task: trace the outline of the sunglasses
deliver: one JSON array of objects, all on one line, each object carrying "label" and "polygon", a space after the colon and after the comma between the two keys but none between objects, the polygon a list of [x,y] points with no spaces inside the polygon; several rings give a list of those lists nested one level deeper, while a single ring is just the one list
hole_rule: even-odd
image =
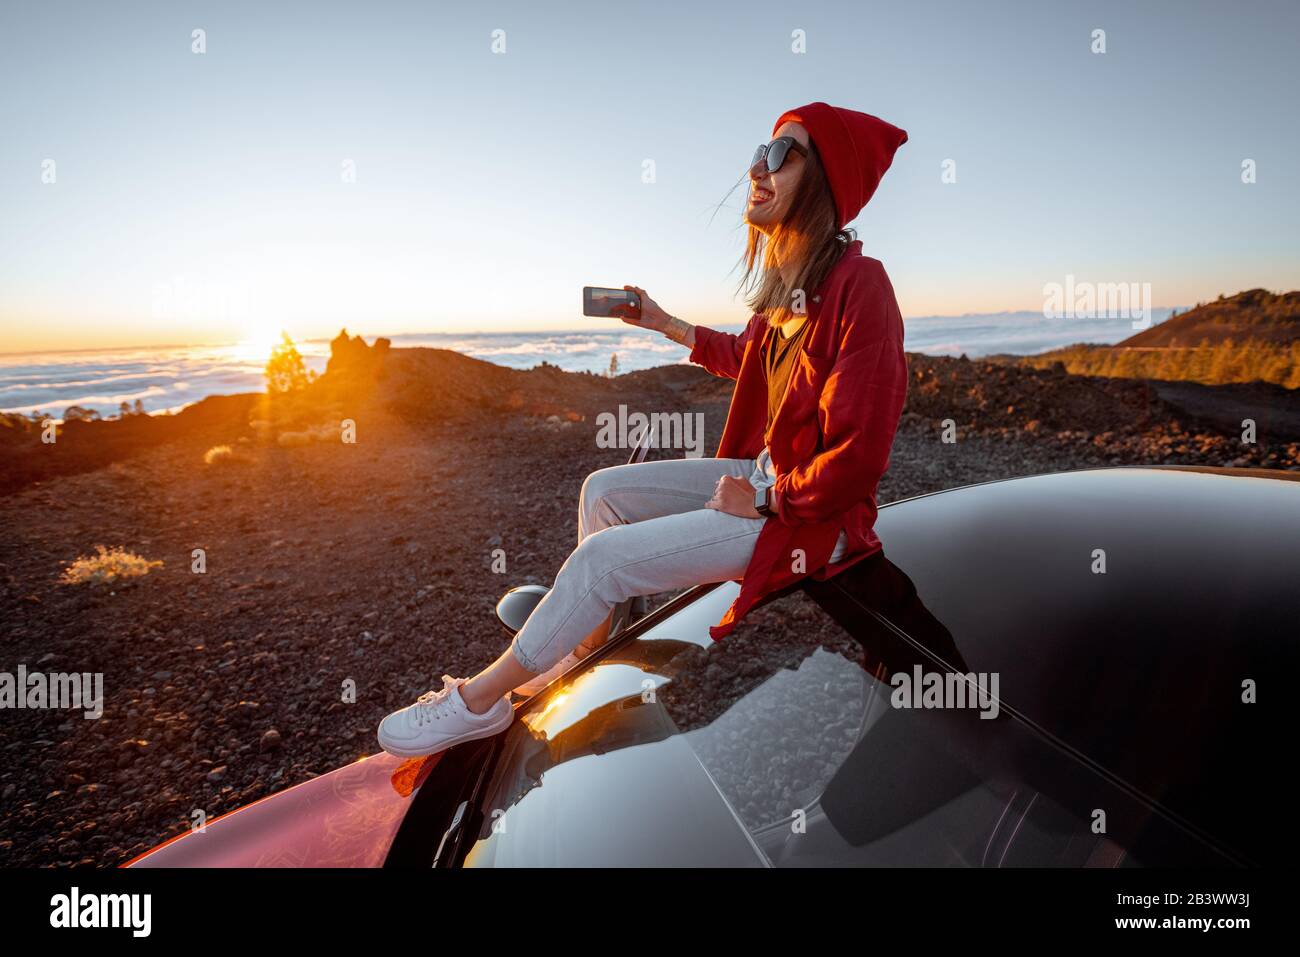
[{"label": "sunglasses", "polygon": [[749,167],[751,171],[760,163],[766,163],[766,168],[769,173],[775,173],[781,168],[791,151],[795,152],[803,156],[808,156],[808,151],[792,137],[788,136],[774,138],[770,143],[760,145],[755,151]]}]

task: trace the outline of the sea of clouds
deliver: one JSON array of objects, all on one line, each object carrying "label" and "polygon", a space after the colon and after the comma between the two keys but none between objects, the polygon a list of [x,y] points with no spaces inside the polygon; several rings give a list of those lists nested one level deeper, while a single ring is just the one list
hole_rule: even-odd
[{"label": "sea of clouds", "polygon": [[[227,346],[172,347],[0,355],[0,410],[25,414],[40,412],[60,417],[70,405],[92,409],[104,416],[116,414],[121,404],[139,402],[148,413],[174,411],[210,395],[262,391],[265,357],[239,345]],[[529,369],[545,361],[569,371],[608,372],[612,356],[617,355],[620,373],[687,361],[685,349],[653,333],[627,328],[526,333],[419,334],[391,336],[394,347],[431,347],[449,349],[508,367]],[[934,355],[965,355],[975,357],[998,353],[1033,354],[1077,342],[1114,343],[1134,334],[1129,320],[1120,319],[1050,320],[1034,312],[948,317],[919,317],[905,320],[907,350]],[[299,342],[298,347],[309,369],[323,371],[329,354],[328,340]],[[1170,310],[1155,310],[1153,322],[1164,321]]]}]

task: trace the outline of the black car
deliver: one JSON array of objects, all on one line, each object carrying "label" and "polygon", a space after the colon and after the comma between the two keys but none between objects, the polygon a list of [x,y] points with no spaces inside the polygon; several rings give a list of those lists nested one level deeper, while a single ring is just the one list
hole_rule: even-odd
[{"label": "black car", "polygon": [[[139,858],[138,865],[341,863],[431,866],[1250,866],[1290,857],[1288,731],[1262,702],[1286,701],[1295,653],[1300,553],[1300,473],[1145,466],[1091,470],[998,481],[909,499],[882,508],[876,527],[885,551],[828,581],[806,583],[808,639],[779,666],[720,667],[708,630],[737,593],[735,583],[694,588],[625,628],[604,647],[518,709],[517,720],[504,734],[402,767],[388,756],[373,757],[237,812]],[[268,827],[280,801],[294,828]],[[512,600],[536,602],[536,587]]]}]

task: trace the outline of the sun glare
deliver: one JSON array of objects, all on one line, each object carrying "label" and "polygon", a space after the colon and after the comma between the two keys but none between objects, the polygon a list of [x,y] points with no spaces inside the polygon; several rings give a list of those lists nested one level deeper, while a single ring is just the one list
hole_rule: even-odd
[{"label": "sun glare", "polygon": [[282,331],[273,325],[267,324],[250,325],[244,329],[244,334],[236,347],[236,354],[241,358],[263,362],[269,358],[274,347],[280,343],[282,336]]}]

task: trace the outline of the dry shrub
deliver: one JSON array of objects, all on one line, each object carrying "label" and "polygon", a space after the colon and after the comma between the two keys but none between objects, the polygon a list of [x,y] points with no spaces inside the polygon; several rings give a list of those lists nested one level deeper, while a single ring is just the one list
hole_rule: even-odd
[{"label": "dry shrub", "polygon": [[162,567],[164,563],[160,560],[151,561],[119,547],[109,549],[97,544],[95,556],[80,556],[65,569],[61,580],[67,584],[102,584],[140,577],[148,574],[152,569]]},{"label": "dry shrub", "polygon": [[293,448],[306,446],[311,444],[314,440],[314,436],[309,432],[290,432],[286,431],[279,434],[277,438],[277,444],[282,447],[287,448]]},{"label": "dry shrub", "polygon": [[303,447],[318,442],[338,441],[340,436],[338,427],[330,424],[318,424],[299,431],[282,431],[277,437],[277,442],[281,447],[290,448]]},{"label": "dry shrub", "polygon": [[248,462],[245,456],[235,450],[229,445],[218,445],[208,450],[204,456],[205,465],[214,466],[240,464]]}]

